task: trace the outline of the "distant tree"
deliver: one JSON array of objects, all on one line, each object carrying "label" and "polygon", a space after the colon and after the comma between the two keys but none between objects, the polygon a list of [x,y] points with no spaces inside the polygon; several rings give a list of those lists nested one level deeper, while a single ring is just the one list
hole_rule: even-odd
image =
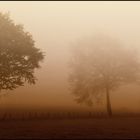
[{"label": "distant tree", "polygon": [[4,14],[0,12],[0,91],[3,90],[12,90],[20,86],[23,86],[25,82],[29,83],[30,84],[35,84],[36,79],[34,75],[34,72],[35,68],[40,68],[39,63],[44,57],[43,53],[39,49],[35,47],[35,42],[32,38],[32,36],[29,32],[25,32],[23,26],[18,24],[15,24],[13,20],[10,18],[9,13]]},{"label": "distant tree", "polygon": [[71,72],[69,78],[72,93],[77,97],[76,100],[79,103],[83,103],[83,102],[89,105],[93,105],[93,99],[100,99],[102,93],[106,93],[107,108],[107,112],[109,116],[112,116],[112,111],[110,99],[110,91],[114,90],[121,85],[129,82],[133,82],[137,80],[138,80],[140,69],[140,65],[138,61],[137,60],[136,54],[133,53],[133,51],[127,48],[123,47],[122,46],[119,42],[111,38],[103,36],[99,37],[100,36],[94,37],[88,40],[84,39],[78,42],[76,46],[74,48],[73,54],[71,62]]}]

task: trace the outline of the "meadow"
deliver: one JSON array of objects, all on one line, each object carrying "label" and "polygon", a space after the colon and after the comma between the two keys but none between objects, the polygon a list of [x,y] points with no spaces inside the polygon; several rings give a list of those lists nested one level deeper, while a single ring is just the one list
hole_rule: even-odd
[{"label": "meadow", "polygon": [[18,117],[16,118],[12,117],[12,115],[6,118],[1,118],[0,123],[0,139],[140,139],[140,116],[138,115],[124,116],[126,115],[115,116],[111,118],[110,118],[106,116],[94,116],[90,113],[85,115],[81,114],[79,116],[73,113],[73,115],[69,113],[65,115],[56,114],[51,114],[45,113],[47,114],[46,116],[42,114],[35,114],[36,113],[28,115],[24,115],[24,118],[22,118],[17,115]]}]

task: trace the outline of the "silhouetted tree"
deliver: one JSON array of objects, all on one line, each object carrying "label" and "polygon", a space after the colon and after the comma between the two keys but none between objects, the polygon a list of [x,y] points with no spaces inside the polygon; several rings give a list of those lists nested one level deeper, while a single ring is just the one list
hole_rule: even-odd
[{"label": "silhouetted tree", "polygon": [[35,42],[32,37],[32,35],[28,32],[24,31],[23,25],[15,24],[14,21],[10,18],[9,13],[4,14],[0,12],[0,91],[3,90],[12,90],[20,86],[23,86],[25,82],[29,83],[30,84],[35,84],[36,77],[35,79],[34,72],[35,68],[39,68],[39,62],[44,58],[43,54],[39,49],[35,47]]},{"label": "silhouetted tree", "polygon": [[[124,83],[133,82],[137,80],[139,76],[139,66],[140,66],[137,60],[137,58],[133,51],[127,48],[122,47],[122,45],[115,40],[114,39],[103,36],[102,37],[96,36],[98,37],[93,37],[92,39],[86,40],[82,40],[77,43],[77,46],[74,47],[73,56],[71,62],[71,66],[72,70],[70,74],[69,79],[71,86],[71,90],[73,94],[77,97],[76,100],[79,104],[83,102],[89,105],[93,105],[93,99],[98,98],[96,99],[100,99],[102,93],[106,93],[107,109],[108,115],[112,117],[112,112],[110,98],[110,92],[118,87],[122,84]],[[94,95],[95,98],[93,98]]]}]

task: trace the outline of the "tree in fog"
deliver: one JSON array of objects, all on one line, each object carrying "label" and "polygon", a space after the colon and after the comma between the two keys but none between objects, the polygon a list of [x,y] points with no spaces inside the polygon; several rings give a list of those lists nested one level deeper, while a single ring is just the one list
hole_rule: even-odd
[{"label": "tree in fog", "polygon": [[92,105],[95,98],[100,99],[101,96],[104,92],[106,96],[107,110],[108,116],[112,116],[112,111],[110,99],[110,93],[111,91],[116,89],[117,88],[121,85],[129,82],[133,82],[137,80],[139,76],[139,63],[138,63],[136,55],[134,54],[132,50],[124,48],[119,42],[111,38],[103,36],[101,37],[97,36],[87,40],[80,40],[74,48],[73,55],[71,61],[71,72],[69,78],[72,93],[76,96],[76,100],[79,104],[83,102],[89,105]]},{"label": "tree in fog", "polygon": [[44,58],[43,54],[39,49],[35,47],[35,41],[33,40],[32,35],[28,32],[24,31],[23,25],[15,24],[14,21],[10,18],[9,13],[4,14],[0,12],[0,90],[12,90],[20,86],[23,86],[26,82],[30,84],[35,84],[36,79],[34,75],[34,72],[35,68],[39,68],[40,67],[39,62]]}]

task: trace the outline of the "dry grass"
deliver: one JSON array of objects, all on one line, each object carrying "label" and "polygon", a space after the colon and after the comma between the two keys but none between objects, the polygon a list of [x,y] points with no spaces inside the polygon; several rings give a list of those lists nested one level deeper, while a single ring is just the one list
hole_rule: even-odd
[{"label": "dry grass", "polygon": [[22,120],[5,121],[1,121],[0,124],[0,138],[2,139],[6,138],[15,139],[25,138],[26,139],[35,139],[39,138],[44,139],[92,139],[97,138],[101,139],[105,138],[109,139],[117,139],[121,138],[125,139],[136,138],[140,139],[140,118],[132,117],[134,118],[119,117],[115,117],[117,118],[102,118],[96,119],[98,118],[88,119],[59,119],[39,120],[26,120],[20,121]]}]

